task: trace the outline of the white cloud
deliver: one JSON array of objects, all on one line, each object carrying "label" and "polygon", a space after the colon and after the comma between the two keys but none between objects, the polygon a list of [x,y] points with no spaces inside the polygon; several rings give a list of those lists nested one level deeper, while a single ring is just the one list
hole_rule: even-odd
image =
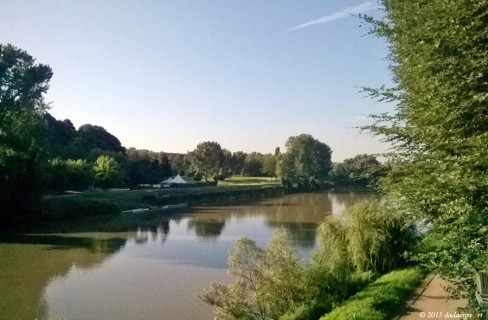
[{"label": "white cloud", "polygon": [[359,5],[350,7],[349,7],[331,14],[321,17],[321,18],[304,23],[297,25],[286,30],[288,31],[292,31],[308,27],[319,24],[329,23],[337,20],[349,17],[352,15],[369,12],[370,11],[376,10],[380,7],[377,4],[371,1],[367,1]]}]

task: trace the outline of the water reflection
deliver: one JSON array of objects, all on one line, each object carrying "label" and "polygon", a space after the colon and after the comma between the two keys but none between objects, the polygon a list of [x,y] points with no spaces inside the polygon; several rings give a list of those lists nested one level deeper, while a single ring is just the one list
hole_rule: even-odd
[{"label": "water reflection", "polygon": [[121,238],[114,238],[100,239],[89,237],[55,235],[48,234],[46,235],[40,234],[12,234],[10,235],[4,235],[0,236],[0,243],[7,244],[45,245],[47,245],[44,250],[66,250],[76,248],[84,248],[93,253],[104,253],[111,254],[116,252],[125,244],[126,240]]},{"label": "water reflection", "polygon": [[277,227],[285,227],[302,255],[309,254],[316,244],[316,226],[330,212],[337,213],[354,203],[372,195],[361,195],[349,193],[327,193],[297,194],[268,200],[231,206],[219,206],[192,208],[176,214],[160,214],[122,215],[83,219],[79,221],[51,224],[25,233],[0,237],[0,318],[11,319],[79,318],[88,319],[119,319],[150,318],[178,320],[211,318],[211,310],[197,304],[195,296],[213,280],[225,281],[227,253],[238,238],[245,235],[264,246]]},{"label": "water reflection", "polygon": [[160,224],[146,227],[145,228],[139,227],[138,228],[135,234],[135,242],[138,244],[144,244],[151,238],[153,242],[159,239],[160,243],[164,243],[168,237],[170,230],[170,219],[163,219]]},{"label": "water reflection", "polygon": [[193,216],[188,222],[188,231],[194,230],[197,237],[204,240],[216,240],[220,236],[225,225],[227,220],[225,217],[207,218],[202,217],[198,216]]},{"label": "water reflection", "polygon": [[0,314],[2,319],[44,319],[47,315],[47,306],[42,297],[45,288],[52,278],[65,276],[73,267],[88,269],[98,266],[109,256],[119,251],[124,245],[127,240],[119,238],[111,238],[97,239],[85,237],[66,237],[58,235],[1,235],[0,240],[0,277],[2,284],[0,294]]}]

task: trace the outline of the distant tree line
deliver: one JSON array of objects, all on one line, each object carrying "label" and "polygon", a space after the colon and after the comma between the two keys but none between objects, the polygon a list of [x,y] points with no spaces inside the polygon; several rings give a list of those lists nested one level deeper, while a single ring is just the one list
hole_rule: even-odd
[{"label": "distant tree line", "polygon": [[76,129],[70,119],[58,120],[48,113],[49,105],[44,101],[43,94],[47,92],[52,71],[49,66],[35,63],[35,59],[26,52],[11,45],[0,44],[0,201],[2,214],[0,225],[8,225],[32,220],[43,194],[58,194],[68,190],[78,191],[93,188],[129,187],[156,184],[169,177],[180,174],[198,181],[220,181],[234,175],[275,177],[286,187],[308,188],[320,186],[324,181],[334,179],[339,183],[372,184],[382,171],[378,162],[370,157],[361,160],[360,166],[350,165],[348,161],[341,165],[332,165],[331,160],[332,151],[328,145],[306,134],[290,137],[286,143],[286,151],[282,153],[279,147],[272,153],[264,154],[257,152],[248,153],[241,151],[232,152],[220,146],[219,142],[207,141],[199,143],[195,149],[185,154],[173,154],[132,148],[126,149],[116,137],[101,126],[85,124]]}]

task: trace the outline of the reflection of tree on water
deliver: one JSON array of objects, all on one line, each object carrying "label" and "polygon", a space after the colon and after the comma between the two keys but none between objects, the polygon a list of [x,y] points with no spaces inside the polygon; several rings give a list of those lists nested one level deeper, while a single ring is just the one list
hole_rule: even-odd
[{"label": "reflection of tree on water", "polygon": [[268,220],[267,224],[272,227],[277,228],[281,227],[285,228],[288,232],[293,242],[294,243],[301,248],[306,249],[310,249],[315,247],[316,241],[316,232],[317,224],[313,223],[296,223],[274,222],[269,222]]},{"label": "reflection of tree on water", "polygon": [[188,222],[188,230],[194,229],[197,237],[206,240],[214,240],[218,238],[222,232],[226,222],[225,216],[220,219],[213,218],[211,219],[196,216],[191,218]]},{"label": "reflection of tree on water", "polygon": [[[65,276],[72,267],[85,268],[93,268],[100,264],[124,246],[126,239],[112,238],[98,239],[86,237],[78,237],[51,235],[5,235],[0,237],[0,255],[2,262],[0,266],[0,278],[2,282],[0,305],[0,318],[5,319],[44,319],[47,315],[47,307],[43,298],[44,290],[52,278]],[[30,266],[27,270],[24,266]]]},{"label": "reflection of tree on water", "polygon": [[265,213],[266,220],[272,223],[301,223],[305,222],[318,224],[332,208],[331,204],[327,197],[324,193],[308,193],[304,194],[296,194],[287,196],[276,200],[272,202],[267,202],[268,206],[261,208]]},{"label": "reflection of tree on water", "polygon": [[370,191],[358,189],[359,190],[344,191],[337,193],[329,193],[328,198],[331,204],[331,212],[335,214],[339,214],[340,213],[347,208],[361,201],[366,199],[370,199],[375,193]]},{"label": "reflection of tree on water", "polygon": [[87,249],[91,252],[96,253],[112,254],[120,250],[127,240],[120,238],[108,238],[102,239],[87,237],[70,236],[48,235],[50,234],[44,235],[16,234],[14,235],[6,235],[0,237],[0,243],[19,244],[48,245],[50,247],[44,250],[58,250],[79,248],[83,248]]},{"label": "reflection of tree on water", "polygon": [[159,225],[153,225],[145,227],[139,227],[136,232],[135,240],[136,244],[143,244],[147,242],[150,237],[153,241],[157,241],[160,236],[161,242],[164,243],[167,239],[170,229],[170,219],[163,219]]}]

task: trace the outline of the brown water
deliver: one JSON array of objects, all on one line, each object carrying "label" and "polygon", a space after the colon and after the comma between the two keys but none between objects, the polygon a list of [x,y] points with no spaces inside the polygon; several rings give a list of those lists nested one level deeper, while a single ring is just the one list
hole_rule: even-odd
[{"label": "brown water", "polygon": [[156,319],[179,320],[212,319],[212,308],[198,303],[197,296],[211,281],[226,282],[226,259],[228,251],[238,238],[245,235],[264,246],[276,228],[281,226],[288,229],[300,255],[306,258],[314,248],[316,243],[315,227],[327,214],[339,212],[358,201],[376,195],[357,193],[331,193],[318,193],[296,194],[243,205],[192,208],[174,215],[150,214],[146,215],[110,217],[86,220],[68,225],[53,225],[28,233],[0,237],[0,319]]}]

